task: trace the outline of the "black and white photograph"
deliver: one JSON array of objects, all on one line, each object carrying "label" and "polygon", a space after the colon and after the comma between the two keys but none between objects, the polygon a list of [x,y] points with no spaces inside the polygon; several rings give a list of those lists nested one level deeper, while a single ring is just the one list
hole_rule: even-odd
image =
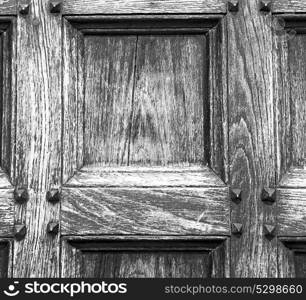
[{"label": "black and white photograph", "polygon": [[[142,279],[167,280],[160,292],[166,296],[205,296],[205,289],[176,288],[170,281],[180,279],[193,285],[215,283],[211,294],[227,294],[227,299],[239,294],[301,294],[303,286],[294,281],[306,277],[306,0],[0,0],[0,277],[4,280],[0,290],[0,297],[18,295],[21,289],[30,294],[66,293],[39,283],[41,279],[75,280],[80,284],[73,293],[105,294],[116,294],[122,298],[129,293],[129,283],[141,286]],[[274,279],[284,279],[280,285],[267,281],[267,288],[254,284],[249,291],[243,279]],[[224,288],[218,279],[235,279],[235,287]],[[98,281],[100,285],[86,286],[86,279]],[[38,279],[21,287],[21,279]]]}]

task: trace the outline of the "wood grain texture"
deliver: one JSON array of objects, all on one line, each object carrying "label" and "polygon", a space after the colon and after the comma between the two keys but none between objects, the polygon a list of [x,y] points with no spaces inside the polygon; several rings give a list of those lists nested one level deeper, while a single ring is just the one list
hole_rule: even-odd
[{"label": "wood grain texture", "polygon": [[[229,148],[230,170],[230,185],[243,190],[243,198],[241,204],[232,203],[231,221],[243,224],[243,233],[241,237],[232,237],[231,250],[231,277],[277,277],[277,246],[276,239],[269,241],[263,236],[263,223],[276,223],[274,206],[266,206],[260,201],[263,186],[275,186],[274,116],[272,69],[272,49],[271,16],[260,13],[258,9],[259,1],[250,0],[241,1],[238,14],[227,14],[229,48],[228,52],[229,84],[228,104],[229,110]],[[252,19],[252,22],[246,21]]]},{"label": "wood grain texture", "polygon": [[61,226],[63,235],[116,234],[179,235],[186,234],[221,235],[225,235],[229,234],[229,217],[228,194],[227,188],[202,188],[184,189],[180,188],[170,189],[145,189],[141,188],[133,189],[125,189],[71,188],[73,189],[64,188],[62,192],[62,209]]},{"label": "wood grain texture", "polygon": [[14,221],[14,207],[13,190],[12,188],[8,189],[2,189],[1,187],[0,192],[0,237],[6,237],[11,236],[13,235]]},{"label": "wood grain texture", "polygon": [[295,188],[306,188],[306,169],[296,168],[292,168],[284,175],[279,185],[280,187]]},{"label": "wood grain texture", "polygon": [[208,277],[223,277],[226,272],[226,267],[225,244],[212,240],[202,241],[197,239],[196,237],[189,240],[183,237],[177,240],[171,237],[164,239],[150,239],[143,237],[137,240],[129,239],[119,240],[113,237],[113,241],[109,239],[105,240],[100,238],[94,242],[83,240],[64,240],[62,248],[63,257],[62,272],[62,276],[67,277],[97,277],[120,278],[126,277],[133,278],[151,278],[156,277],[163,278],[180,277],[178,278],[191,277],[205,278]]},{"label": "wood grain texture", "polygon": [[150,13],[148,14],[157,13],[226,13],[226,1],[222,0],[191,0],[179,2],[171,0],[154,0],[150,1],[146,0],[121,0],[117,1],[107,0],[96,0],[92,1],[86,0],[65,0],[63,4],[63,13],[69,15],[82,14],[80,15],[89,14],[139,14]]},{"label": "wood grain texture", "polygon": [[64,18],[63,23],[63,111],[63,143],[62,147],[63,151],[62,172],[63,182],[66,182],[74,173],[76,169],[80,168],[83,164],[83,141],[84,127],[83,125],[84,113],[84,40],[82,34],[67,21]]},{"label": "wood grain texture", "polygon": [[207,167],[191,168],[156,168],[140,168],[142,167],[134,168],[125,167],[119,168],[105,168],[87,167],[89,168],[82,169],[73,176],[65,185],[68,187],[143,187],[202,187],[224,187],[224,183]]},{"label": "wood grain texture", "polygon": [[85,39],[85,107],[84,156],[84,163],[89,164],[97,162],[102,162],[106,164],[124,165],[128,164],[129,139],[131,128],[130,122],[131,118],[132,110],[134,76],[136,49],[136,36],[90,36]]},{"label": "wood grain texture", "polygon": [[288,57],[290,93],[290,123],[286,126],[290,126],[291,132],[288,142],[290,148],[288,150],[290,151],[292,158],[292,165],[301,167],[306,166],[306,105],[305,101],[306,93],[306,88],[304,87],[306,83],[306,64],[304,58],[306,54],[306,36],[303,34],[296,36],[288,42]]},{"label": "wood grain texture", "polygon": [[306,12],[306,5],[305,1],[301,0],[274,0],[273,3],[273,13],[302,13]]},{"label": "wood grain texture", "polygon": [[208,133],[204,134],[204,117],[208,123],[209,117],[205,118],[209,111],[204,96],[205,91],[204,82],[204,71],[208,68],[205,64],[206,38],[200,35],[196,36],[156,36],[139,36],[137,46],[137,55],[135,73],[135,86],[130,144],[130,151],[129,164],[152,165],[165,165],[183,163],[197,163],[201,164],[205,163],[204,146],[208,144]]},{"label": "wood grain texture", "polygon": [[279,234],[281,236],[306,236],[306,189],[280,189],[278,192],[279,199],[278,208],[278,212]]},{"label": "wood grain texture", "polygon": [[227,71],[227,36],[226,17],[225,19],[220,20],[218,25],[213,28],[208,32],[209,60],[207,63],[209,66],[209,76],[207,81],[208,89],[209,117],[208,124],[204,122],[206,128],[210,128],[210,130],[205,129],[209,134],[209,145],[204,145],[205,153],[209,153],[207,155],[210,166],[214,171],[224,182],[228,183],[228,122]]},{"label": "wood grain texture", "polygon": [[16,158],[15,181],[18,186],[25,185],[29,190],[29,201],[22,205],[15,205],[15,221],[24,223],[27,227],[27,235],[23,241],[15,241],[14,248],[13,277],[59,277],[59,236],[48,235],[46,228],[50,220],[59,220],[59,205],[52,205],[46,201],[46,191],[52,186],[60,185],[61,161],[60,157],[61,149],[61,126],[62,114],[61,105],[62,101],[61,88],[61,62],[62,58],[61,47],[62,38],[61,31],[61,17],[50,14],[45,1],[41,0],[32,0],[31,5],[31,14],[27,18],[19,16],[17,22],[17,46],[18,50],[17,65],[18,80],[17,85],[17,105],[18,109],[17,120],[16,147]]},{"label": "wood grain texture", "polygon": [[0,241],[0,278],[6,278],[8,277],[9,269],[8,271],[9,265],[9,257],[10,259],[9,250],[9,243]]},{"label": "wood grain texture", "polygon": [[15,133],[15,102],[16,90],[15,81],[16,63],[15,65],[16,57],[16,44],[13,42],[16,38],[15,28],[16,24],[15,18],[12,18],[6,22],[7,26],[6,30],[1,35],[2,44],[1,47],[2,56],[1,61],[1,123],[1,166],[10,177],[13,177],[14,169],[14,161]]},{"label": "wood grain texture", "polygon": [[17,1],[15,0],[0,0],[0,15],[16,15],[17,13]]}]

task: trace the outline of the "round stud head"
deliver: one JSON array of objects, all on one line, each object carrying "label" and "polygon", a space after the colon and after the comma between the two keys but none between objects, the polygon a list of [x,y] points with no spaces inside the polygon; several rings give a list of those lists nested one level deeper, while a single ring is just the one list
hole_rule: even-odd
[{"label": "round stud head", "polygon": [[49,8],[51,13],[59,13],[61,12],[62,2],[63,1],[55,0],[50,0],[49,3]]},{"label": "round stud head", "polygon": [[23,224],[16,224],[14,228],[14,235],[16,240],[19,241],[23,239],[24,239],[25,236],[27,231],[26,226]]},{"label": "round stud head", "polygon": [[271,12],[272,6],[272,2],[268,0],[261,0],[259,4],[259,10],[262,12],[267,13]]},{"label": "round stud head", "polygon": [[240,223],[232,223],[231,228],[232,234],[237,235],[238,235],[238,236],[242,234],[243,229],[243,225]]},{"label": "round stud head", "polygon": [[51,203],[55,204],[59,202],[60,200],[60,191],[57,189],[53,189],[49,191],[48,191],[46,195],[46,200]]},{"label": "round stud head", "polygon": [[242,197],[242,191],[243,190],[234,188],[230,190],[230,197],[233,202],[239,203],[241,201]]},{"label": "round stud head", "polygon": [[237,0],[231,0],[229,1],[228,2],[228,11],[234,13],[239,11],[239,1]]},{"label": "round stud head", "polygon": [[54,235],[58,234],[59,230],[59,223],[57,222],[52,221],[48,223],[47,228],[47,232],[50,234]]},{"label": "round stud head", "polygon": [[271,204],[275,203],[276,199],[276,189],[270,188],[263,188],[261,197],[263,202],[265,202],[267,204]]},{"label": "round stud head", "polygon": [[27,3],[20,3],[19,6],[19,13],[22,15],[28,15],[30,10],[30,4],[29,2]]},{"label": "round stud head", "polygon": [[21,204],[27,202],[29,198],[28,192],[26,188],[17,188],[14,192],[14,198],[16,202]]},{"label": "round stud head", "polygon": [[264,228],[264,234],[267,239],[271,240],[275,237],[276,233],[276,226],[272,224],[264,224],[263,230]]}]

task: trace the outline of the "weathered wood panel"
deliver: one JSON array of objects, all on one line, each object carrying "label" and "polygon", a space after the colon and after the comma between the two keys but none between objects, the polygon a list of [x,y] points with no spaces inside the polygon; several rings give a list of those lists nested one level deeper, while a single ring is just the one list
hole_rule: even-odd
[{"label": "weathered wood panel", "polygon": [[209,76],[204,83],[208,88],[208,99],[210,116],[207,118],[209,122],[208,124],[204,122],[206,128],[206,132],[209,132],[209,144],[204,144],[205,152],[209,158],[209,165],[214,171],[224,182],[228,183],[228,124],[227,81],[227,35],[226,18],[223,18],[216,27],[212,28],[208,33],[209,56],[205,60],[209,59],[208,66],[209,71]]},{"label": "weathered wood panel", "polygon": [[209,112],[207,100],[203,94],[208,92],[204,90],[204,72],[208,67],[205,62],[206,55],[206,40],[204,35],[174,36],[156,36],[139,36],[137,44],[137,54],[135,74],[135,86],[130,144],[129,164],[154,165],[163,165],[183,163],[205,163],[204,150],[204,145],[209,145],[209,133],[203,134],[204,120],[209,124]]},{"label": "weathered wood panel", "polygon": [[259,13],[259,0],[240,1],[239,13],[227,15],[228,27],[228,64],[229,92],[228,96],[229,118],[229,148],[230,170],[230,183],[232,187],[241,188],[243,194],[241,204],[232,203],[231,221],[243,224],[243,232],[240,238],[233,236],[231,243],[231,277],[277,277],[277,246],[276,239],[269,241],[263,234],[263,223],[275,223],[274,206],[265,206],[261,201],[262,187],[275,185],[274,114],[272,70],[272,48],[271,15]]},{"label": "weathered wood panel", "polygon": [[62,272],[62,276],[67,277],[98,277],[119,278],[128,277],[132,278],[151,277],[167,278],[176,277],[184,278],[193,277],[203,278],[208,277],[224,277],[226,273],[227,259],[225,245],[221,240],[214,240],[214,236],[209,240],[203,240],[203,238],[193,237],[180,237],[176,238],[170,237],[138,237],[135,241],[135,237],[110,237],[106,236],[105,239],[100,237],[84,237],[83,240],[64,240],[62,248],[63,257]]},{"label": "weathered wood panel", "polygon": [[65,185],[68,187],[146,187],[194,187],[218,187],[216,186],[224,187],[224,183],[207,167],[189,168],[191,169],[175,167],[165,168],[136,168],[123,167],[121,168],[105,168],[87,167],[76,173]]},{"label": "weathered wood panel", "polygon": [[128,156],[131,127],[134,76],[136,49],[136,36],[90,36],[85,39],[85,124],[84,141],[85,145],[84,162],[86,164],[101,162],[108,164],[124,165],[128,164]]},{"label": "weathered wood panel", "polygon": [[64,0],[63,13],[68,15],[81,14],[81,15],[88,14],[127,14],[134,13],[132,14],[157,13],[226,13],[226,0],[188,0],[179,2],[172,0],[153,0],[149,1],[145,0],[121,0],[117,1],[107,0]]},{"label": "weathered wood panel", "polygon": [[281,236],[306,236],[306,189],[280,189],[278,192],[279,201],[278,202],[278,212],[279,234]]},{"label": "weathered wood panel", "polygon": [[0,15],[16,15],[17,13],[17,1],[15,0],[0,0]]},{"label": "weathered wood panel", "polygon": [[14,249],[13,277],[59,277],[59,237],[48,234],[46,228],[50,220],[59,220],[59,205],[49,204],[46,200],[46,192],[51,186],[60,184],[61,164],[60,154],[61,150],[61,123],[62,119],[61,98],[61,62],[62,58],[61,47],[62,42],[61,29],[61,15],[50,15],[48,6],[44,0],[31,0],[31,13],[29,17],[18,16],[17,25],[17,46],[18,50],[17,65],[18,80],[17,85],[17,102],[18,112],[17,116],[16,155],[15,181],[18,186],[24,185],[29,188],[29,203],[15,206],[15,221],[24,223],[27,227],[27,235],[23,241],[15,241]]},{"label": "weathered wood panel", "polygon": [[294,168],[292,168],[284,175],[279,185],[281,186],[279,187],[296,188],[306,188],[306,169]]},{"label": "weathered wood panel", "polygon": [[288,41],[288,57],[290,93],[290,124],[286,125],[291,127],[291,133],[287,141],[289,145],[289,150],[292,156],[292,165],[301,167],[306,166],[306,104],[305,100],[306,94],[306,64],[305,60],[306,50],[306,35],[303,34],[297,35],[292,39]]},{"label": "weathered wood panel", "polygon": [[62,192],[62,207],[61,226],[63,235],[134,234],[161,235],[181,235],[186,234],[221,235],[225,235],[229,234],[229,216],[228,193],[227,188],[198,188],[152,189],[144,188],[129,189],[123,188],[119,189],[77,188],[64,188]]},{"label": "weathered wood panel", "polygon": [[304,0],[274,0],[273,3],[273,13],[305,13],[306,11],[306,4]]},{"label": "weathered wood panel", "polygon": [[14,221],[14,204],[13,193],[13,189],[2,189],[1,187],[0,192],[0,236],[2,237],[6,237],[11,236],[13,235]]},{"label": "weathered wood panel", "polygon": [[63,135],[62,139],[63,143],[63,182],[66,182],[68,178],[72,176],[77,168],[80,168],[83,164],[83,139],[84,97],[84,40],[82,34],[67,21],[64,18],[63,23],[63,106],[64,113],[63,120]]},{"label": "weathered wood panel", "polygon": [[0,241],[0,278],[4,278],[8,277],[9,273],[9,269],[8,271],[9,265],[9,261],[10,257],[9,252],[9,243]]},{"label": "weathered wood panel", "polygon": [[15,136],[15,106],[14,108],[15,100],[15,76],[16,67],[15,63],[16,55],[15,51],[16,47],[14,41],[16,37],[15,32],[15,28],[16,22],[15,18],[11,18],[10,22],[7,25],[7,29],[2,33],[1,37],[2,43],[1,47],[2,55],[2,60],[0,69],[2,69],[1,78],[2,89],[1,94],[2,99],[1,104],[1,166],[6,172],[10,177],[14,171],[12,166],[14,166],[14,154]]}]

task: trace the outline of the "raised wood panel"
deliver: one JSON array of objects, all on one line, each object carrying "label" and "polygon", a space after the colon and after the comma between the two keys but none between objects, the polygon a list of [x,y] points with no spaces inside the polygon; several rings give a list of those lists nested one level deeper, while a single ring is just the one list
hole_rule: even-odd
[{"label": "raised wood panel", "polygon": [[85,39],[85,119],[84,145],[85,143],[84,163],[89,164],[97,162],[102,162],[106,164],[127,165],[130,143],[131,122],[132,114],[134,75],[136,51],[136,36],[90,36]]},{"label": "raised wood panel", "polygon": [[8,277],[9,273],[9,268],[10,262],[9,264],[10,254],[10,247],[9,243],[0,241],[0,278],[4,278]]},{"label": "raised wood panel", "polygon": [[16,15],[17,13],[17,1],[15,0],[0,0],[0,15]]},{"label": "raised wood panel", "polygon": [[135,72],[135,85],[133,109],[131,120],[130,155],[129,164],[154,165],[163,165],[183,163],[196,163],[201,164],[205,163],[204,150],[204,145],[209,144],[209,133],[204,133],[205,124],[209,122],[209,111],[206,96],[207,90],[204,85],[206,81],[205,72],[208,68],[206,61],[206,39],[204,35],[181,35],[179,36],[139,36],[137,43],[137,54]]},{"label": "raised wood panel", "polygon": [[193,239],[188,240],[180,239],[182,240],[160,239],[147,239],[143,236],[141,239],[135,240],[126,239],[122,240],[113,238],[105,241],[101,240],[94,241],[90,240],[76,241],[63,241],[63,256],[62,275],[65,277],[81,277],[85,278],[90,277],[115,278],[196,278],[219,277],[225,277],[226,273],[227,257],[225,254],[226,248],[224,243],[220,245],[220,241],[204,241]]},{"label": "raised wood panel", "polygon": [[239,12],[235,14],[227,14],[228,36],[228,79],[229,153],[230,183],[232,187],[240,188],[243,192],[243,198],[240,204],[232,203],[231,221],[243,224],[243,235],[239,238],[233,236],[231,246],[231,273],[233,277],[277,277],[277,248],[276,239],[269,241],[263,234],[263,223],[276,223],[275,206],[265,206],[261,200],[263,186],[275,186],[275,159],[274,108],[273,95],[271,15],[260,13],[259,8],[259,0],[249,0],[247,1],[239,1]]},{"label": "raised wood panel", "polygon": [[274,0],[273,3],[273,13],[302,13],[306,12],[306,5],[305,1],[301,0]]},{"label": "raised wood panel", "polygon": [[205,122],[209,123],[209,111],[206,97],[204,72],[208,67],[205,62],[205,52],[206,46],[205,37],[200,35],[173,36],[164,35],[160,36],[100,36],[90,36],[85,38],[85,64],[86,68],[85,85],[85,134],[84,138],[85,150],[84,164],[88,164],[100,162],[104,164],[117,165],[165,165],[183,163],[197,163],[201,164],[205,162],[204,150],[209,144],[209,131],[204,134]]},{"label": "raised wood panel", "polygon": [[172,0],[166,0],[162,1],[158,0],[121,0],[117,1],[107,0],[96,0],[92,1],[88,0],[65,0],[63,6],[63,13],[68,15],[81,14],[79,15],[90,14],[94,15],[97,14],[139,14],[150,13],[148,14],[157,13],[209,13],[207,14],[216,13],[226,13],[226,0],[188,0],[179,2]]},{"label": "raised wood panel", "polygon": [[224,187],[224,183],[207,167],[187,167],[183,168],[179,167],[123,167],[113,168],[89,166],[83,168],[74,175],[65,185],[67,187],[206,187]]},{"label": "raised wood panel", "polygon": [[278,210],[279,236],[306,236],[306,189],[280,189],[278,192],[278,199],[279,197],[278,206]]},{"label": "raised wood panel", "polygon": [[173,189],[169,188],[157,188],[153,189],[149,188],[129,188],[112,189],[94,188],[64,188],[62,192],[62,207],[61,226],[63,235],[116,234],[178,235],[186,234],[221,235],[229,235],[229,219],[228,188],[218,188],[177,188]]}]

